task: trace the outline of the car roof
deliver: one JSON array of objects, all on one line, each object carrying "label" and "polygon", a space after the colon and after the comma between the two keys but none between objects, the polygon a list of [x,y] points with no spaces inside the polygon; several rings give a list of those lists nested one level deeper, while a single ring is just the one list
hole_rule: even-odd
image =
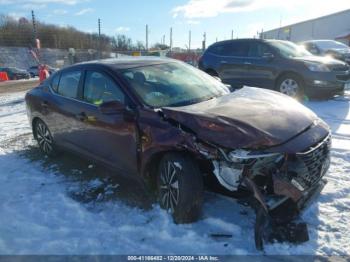
[{"label": "car roof", "polygon": [[241,38],[237,39],[234,39],[219,41],[212,44],[211,46],[226,44],[231,43],[243,41],[247,41],[251,42],[255,41],[256,42],[265,42],[265,40],[264,39],[254,38]]},{"label": "car roof", "polygon": [[74,66],[89,65],[102,65],[118,70],[123,69],[127,69],[145,66],[152,65],[168,63],[173,62],[179,62],[176,60],[168,58],[154,57],[139,56],[137,57],[124,57],[107,59],[91,61],[79,63]]}]

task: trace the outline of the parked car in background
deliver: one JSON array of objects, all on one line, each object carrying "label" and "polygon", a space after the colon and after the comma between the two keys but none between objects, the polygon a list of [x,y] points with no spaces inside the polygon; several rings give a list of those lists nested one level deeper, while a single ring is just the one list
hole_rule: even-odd
[{"label": "parked car in background", "polygon": [[333,58],[341,60],[350,64],[350,47],[342,43],[332,40],[309,40],[311,41],[306,41],[299,44],[302,46],[311,53],[318,56],[332,56]]},{"label": "parked car in background", "polygon": [[154,190],[161,207],[169,211],[177,223],[188,223],[197,220],[201,216],[204,188],[231,196],[240,196],[245,204],[250,203],[257,212],[257,221],[255,228],[257,248],[261,249],[269,232],[277,233],[278,228],[272,228],[277,220],[279,228],[286,229],[280,221],[290,221],[298,217],[299,212],[321,191],[326,182],[323,178],[329,167],[331,137],[329,127],[311,111],[295,100],[277,92],[251,87],[246,87],[231,93],[224,84],[194,67],[173,59],[150,58],[138,57],[82,63],[60,70],[39,86],[28,92],[25,98],[30,125],[40,148],[45,155],[54,156],[58,148],[67,149],[112,168],[117,173],[134,179]]},{"label": "parked car in background", "polygon": [[0,67],[0,72],[6,72],[8,76],[9,80],[29,79],[30,78],[30,74],[27,71],[23,70],[13,67]]},{"label": "parked car in background", "polygon": [[299,46],[288,41],[274,40],[248,39],[238,39],[218,42],[210,46],[204,53],[199,62],[199,68],[211,75],[219,77],[223,82],[234,87],[240,87],[244,85],[266,88],[276,90],[293,97],[301,97],[305,95],[312,97],[317,97],[332,96],[343,92],[345,84],[350,78],[349,65],[341,61],[334,59],[315,56]]},{"label": "parked car in background", "polygon": [[[38,77],[39,75],[39,66],[37,65],[35,66],[31,66],[28,70],[29,74],[30,72],[31,77]],[[50,75],[57,71],[59,69],[54,68],[50,66],[48,66],[49,70],[49,73]]]}]

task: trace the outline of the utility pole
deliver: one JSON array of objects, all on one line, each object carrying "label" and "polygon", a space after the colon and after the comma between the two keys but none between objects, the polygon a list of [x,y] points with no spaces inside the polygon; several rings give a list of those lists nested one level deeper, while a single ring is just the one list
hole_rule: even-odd
[{"label": "utility pole", "polygon": [[165,35],[163,35],[163,45],[165,45]]},{"label": "utility pole", "polygon": [[202,46],[202,50],[203,52],[206,48],[206,32],[204,32],[203,37]]},{"label": "utility pole", "polygon": [[233,39],[233,35],[234,31],[232,29],[231,34],[231,39]]},{"label": "utility pole", "polygon": [[147,52],[149,48],[148,45],[148,33],[149,35],[148,28],[148,24],[146,24],[146,50]]},{"label": "utility pole", "polygon": [[188,47],[190,53],[191,50],[191,29],[189,32],[189,42]]},{"label": "utility pole", "polygon": [[99,55],[100,60],[102,56],[101,51],[101,20],[102,19],[98,18],[98,43]]},{"label": "utility pole", "polygon": [[277,34],[277,39],[280,39],[280,34],[282,23],[282,15],[280,15],[280,19],[279,26]]},{"label": "utility pole", "polygon": [[40,58],[40,42],[37,37],[36,19],[35,16],[33,9],[31,12],[32,16],[33,33],[33,37],[32,44],[34,46],[34,50],[31,51],[34,51],[34,55],[33,56],[36,62],[39,64],[41,59]]},{"label": "utility pole", "polygon": [[31,11],[32,17],[33,33],[33,43],[35,43],[37,38],[37,35],[36,22],[34,11],[33,10]]},{"label": "utility pole", "polygon": [[172,50],[173,42],[173,38],[172,40],[173,35],[171,34],[173,34],[172,30],[172,26],[170,29],[170,41],[169,45],[170,47],[170,51]]}]

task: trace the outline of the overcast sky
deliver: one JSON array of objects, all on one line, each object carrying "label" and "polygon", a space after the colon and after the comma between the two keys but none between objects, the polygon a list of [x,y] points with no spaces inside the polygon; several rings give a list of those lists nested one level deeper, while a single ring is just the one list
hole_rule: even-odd
[{"label": "overcast sky", "polygon": [[[78,29],[89,32],[97,32],[97,19],[102,18],[102,32],[109,35],[114,35],[119,33],[126,34],[134,40],[145,41],[145,24],[149,25],[150,32],[149,39],[151,44],[161,41],[162,36],[166,35],[166,43],[169,43],[169,28],[173,26],[173,36],[174,46],[183,47],[188,44],[188,31],[192,30],[192,47],[200,47],[204,31],[207,35],[207,43],[209,44],[215,41],[231,38],[231,31],[234,30],[234,37],[253,37],[258,31],[276,28],[281,24],[285,25],[332,13],[350,8],[350,0],[216,0],[92,0],[0,0],[0,13],[7,14],[17,17],[25,17],[30,18],[30,11],[34,10],[38,19],[48,23],[52,23],[62,26],[72,25]],[[350,30],[350,21],[343,21],[349,24]]]}]

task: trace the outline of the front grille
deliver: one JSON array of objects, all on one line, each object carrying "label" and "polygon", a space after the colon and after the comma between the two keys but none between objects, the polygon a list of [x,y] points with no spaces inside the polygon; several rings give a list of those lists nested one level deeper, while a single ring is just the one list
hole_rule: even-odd
[{"label": "front grille", "polygon": [[336,76],[339,81],[346,81],[350,80],[350,74],[346,74],[348,75],[338,75]]},{"label": "front grille", "polygon": [[349,70],[349,66],[347,65],[332,65],[334,66],[329,66],[332,71],[339,72],[344,72]]},{"label": "front grille", "polygon": [[312,187],[316,183],[320,180],[329,167],[330,159],[331,137],[330,135],[320,143],[313,147],[311,147],[308,151],[296,154],[297,158],[301,160],[306,166],[308,172],[302,174],[298,174],[296,180],[304,189]]}]

